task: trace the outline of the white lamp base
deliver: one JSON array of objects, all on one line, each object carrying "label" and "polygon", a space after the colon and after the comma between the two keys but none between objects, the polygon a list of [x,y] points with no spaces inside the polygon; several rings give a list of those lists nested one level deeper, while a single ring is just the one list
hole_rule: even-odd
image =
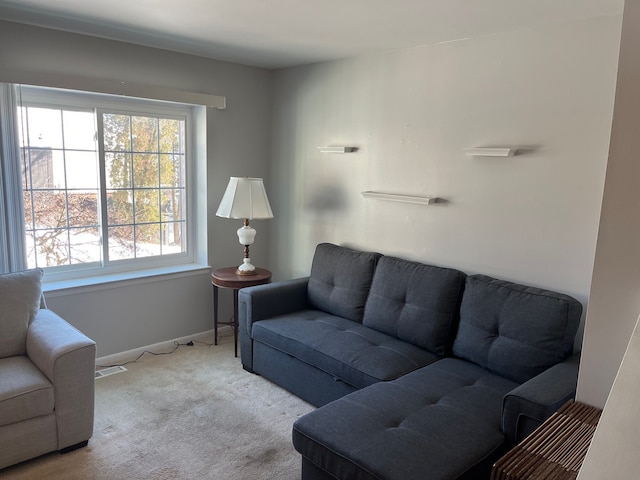
[{"label": "white lamp base", "polygon": [[253,266],[250,262],[250,257],[249,259],[248,257],[243,259],[243,264],[240,265],[237,270],[237,273],[241,275],[252,275],[256,273],[255,270],[255,266]]},{"label": "white lamp base", "polygon": [[249,256],[249,246],[253,244],[255,238],[256,232],[249,224],[249,219],[244,219],[244,225],[236,231],[237,233],[240,244],[244,245],[244,256],[243,263],[237,268],[237,273],[241,275],[250,275],[255,274],[255,266],[252,265]]}]

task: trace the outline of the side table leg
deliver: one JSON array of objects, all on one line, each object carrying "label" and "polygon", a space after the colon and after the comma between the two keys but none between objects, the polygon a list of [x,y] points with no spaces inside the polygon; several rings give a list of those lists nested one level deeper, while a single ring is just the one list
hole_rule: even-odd
[{"label": "side table leg", "polygon": [[214,345],[218,345],[218,287],[215,285],[213,285],[213,297],[214,319]]},{"label": "side table leg", "polygon": [[236,358],[238,356],[237,352],[237,348],[238,330],[239,329],[238,322],[238,289],[233,288],[233,300],[234,316],[233,320],[234,342],[234,354]]}]

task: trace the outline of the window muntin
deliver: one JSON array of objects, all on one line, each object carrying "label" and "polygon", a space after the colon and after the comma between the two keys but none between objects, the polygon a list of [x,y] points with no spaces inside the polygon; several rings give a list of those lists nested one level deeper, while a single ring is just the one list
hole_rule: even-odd
[{"label": "window muntin", "polygon": [[171,107],[155,102],[115,99],[104,95],[64,94],[54,90],[28,87],[23,93],[19,112],[25,216],[25,242],[29,267],[43,267],[53,271],[94,268],[116,271],[122,267],[127,270],[188,262],[193,261],[189,246],[187,174],[189,167],[189,141],[190,107]]}]

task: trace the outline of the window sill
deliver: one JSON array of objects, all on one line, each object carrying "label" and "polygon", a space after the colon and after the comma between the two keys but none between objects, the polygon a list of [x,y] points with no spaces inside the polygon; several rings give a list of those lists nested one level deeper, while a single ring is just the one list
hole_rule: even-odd
[{"label": "window sill", "polygon": [[175,266],[133,271],[115,274],[87,277],[70,280],[46,282],[43,283],[43,291],[48,299],[62,296],[93,292],[113,288],[119,288],[131,285],[136,285],[186,277],[190,276],[201,275],[210,271],[210,267],[205,265],[195,264]]}]

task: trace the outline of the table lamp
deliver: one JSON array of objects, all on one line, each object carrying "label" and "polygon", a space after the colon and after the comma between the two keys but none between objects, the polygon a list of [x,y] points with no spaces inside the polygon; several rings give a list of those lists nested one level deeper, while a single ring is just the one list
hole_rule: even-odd
[{"label": "table lamp", "polygon": [[274,218],[264,187],[262,178],[236,177],[231,177],[215,216],[237,219],[243,219],[243,225],[237,231],[239,241],[244,247],[244,256],[243,263],[237,268],[237,273],[243,275],[255,274],[255,268],[251,263],[249,256],[249,246],[253,244],[256,232],[249,224],[250,219],[265,219]]}]

